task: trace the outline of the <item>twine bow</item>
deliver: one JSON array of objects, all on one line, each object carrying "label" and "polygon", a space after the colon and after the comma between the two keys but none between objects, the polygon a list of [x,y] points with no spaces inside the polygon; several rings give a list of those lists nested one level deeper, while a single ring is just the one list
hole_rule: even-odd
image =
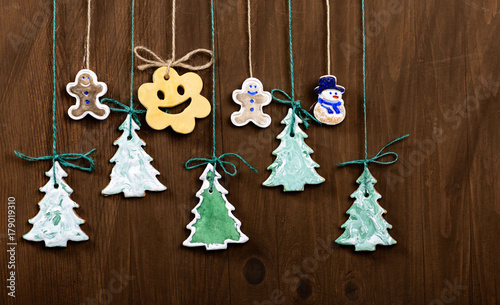
[{"label": "twine bow", "polygon": [[138,114],[146,113],[146,110],[138,110],[128,106],[116,100],[109,98],[105,98],[100,101],[102,102],[106,102],[114,104],[122,108],[110,108],[110,110],[118,112],[124,112],[130,114],[132,119],[136,122],[139,127],[141,126],[140,119],[139,121]]},{"label": "twine bow", "polygon": [[[274,89],[270,91],[273,99],[281,103],[291,105],[293,113],[297,115],[301,119],[303,123],[306,130],[309,126],[308,120],[311,119],[317,123],[321,125],[322,123],[306,110],[302,108],[300,101],[295,100],[287,94],[287,93],[280,89]],[[275,96],[275,93],[279,93],[286,97],[286,99],[281,99]],[[292,116],[291,126],[294,126],[295,120],[295,116]]]},{"label": "twine bow", "polygon": [[[51,155],[44,156],[38,157],[31,157],[23,154],[17,151],[13,152],[20,158],[27,161],[39,161],[46,160],[59,161],[62,166],[73,168],[89,172],[93,171],[95,167],[94,160],[93,162],[92,158],[88,156],[97,149],[92,149],[92,150],[84,154],[73,153],[69,153],[59,154],[55,152]],[[89,166],[87,167],[80,166],[72,163],[72,161],[80,160],[78,159],[83,159],[89,162]]]},{"label": "twine bow", "polygon": [[[235,153],[225,153],[218,157],[214,156],[211,158],[193,158],[188,160],[185,164],[185,168],[189,170],[209,164],[213,164],[215,169],[215,165],[219,164],[225,173],[231,176],[235,176],[237,172],[236,166],[232,162],[221,160],[227,156],[234,156],[238,158],[247,166],[253,171],[258,172],[255,168],[250,165],[244,158]],[[229,164],[232,168],[232,171],[230,171],[224,166]],[[195,162],[200,162],[193,165],[189,165]]]},{"label": "twine bow", "polygon": [[[153,67],[167,67],[166,75],[168,78],[170,67],[179,67],[187,69],[193,71],[199,71],[208,68],[212,65],[213,61],[213,52],[210,50],[201,48],[193,50],[182,57],[178,59],[173,58],[165,60],[160,57],[148,48],[142,46],[138,46],[134,48],[135,55],[140,59],[145,62],[144,64],[137,66],[140,71]],[[191,58],[198,54],[206,54],[210,56],[210,61],[205,64],[196,66],[187,63]],[[144,57],[138,52],[142,50],[149,55],[155,59],[149,59]]]},{"label": "twine bow", "polygon": [[[342,167],[347,165],[358,164],[363,164],[366,168],[370,163],[374,163],[378,164],[387,165],[395,163],[398,159],[399,157],[397,153],[393,152],[388,152],[382,153],[386,148],[395,143],[405,138],[409,137],[409,133],[392,141],[383,147],[375,156],[371,158],[367,158],[359,160],[350,161],[339,164],[338,167]],[[378,159],[382,158],[388,156],[394,156],[394,159],[389,161],[378,161]]]}]

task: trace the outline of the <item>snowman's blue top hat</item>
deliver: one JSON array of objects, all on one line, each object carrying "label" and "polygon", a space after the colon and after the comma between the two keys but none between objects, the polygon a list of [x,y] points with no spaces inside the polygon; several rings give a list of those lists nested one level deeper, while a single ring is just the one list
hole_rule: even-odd
[{"label": "snowman's blue top hat", "polygon": [[326,75],[319,78],[319,85],[314,89],[315,93],[319,95],[322,91],[329,89],[334,89],[338,90],[342,93],[346,92],[345,91],[345,88],[341,86],[338,86],[336,83],[337,80],[335,76],[330,75]]}]

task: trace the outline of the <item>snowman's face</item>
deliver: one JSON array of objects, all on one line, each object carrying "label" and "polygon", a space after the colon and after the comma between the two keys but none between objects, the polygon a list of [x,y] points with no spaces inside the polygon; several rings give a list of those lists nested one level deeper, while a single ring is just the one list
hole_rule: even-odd
[{"label": "snowman's face", "polygon": [[251,95],[255,95],[259,93],[263,89],[261,89],[259,84],[258,83],[254,81],[249,81],[244,89],[247,93]]},{"label": "snowman's face", "polygon": [[342,94],[339,90],[333,89],[328,89],[323,91],[322,91],[320,95],[321,98],[326,100],[333,101],[341,100],[342,98]]},{"label": "snowman's face", "polygon": [[82,73],[80,76],[78,81],[80,85],[84,86],[85,87],[89,86],[93,81],[93,79],[91,75],[86,73]]}]

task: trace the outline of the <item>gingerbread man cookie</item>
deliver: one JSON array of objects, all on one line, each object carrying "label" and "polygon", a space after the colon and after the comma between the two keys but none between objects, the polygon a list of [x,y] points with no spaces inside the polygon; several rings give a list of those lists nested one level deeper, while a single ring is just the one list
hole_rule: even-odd
[{"label": "gingerbread man cookie", "polygon": [[319,86],[315,88],[315,91],[318,96],[318,101],[314,108],[314,115],[319,121],[328,125],[336,125],[341,123],[344,119],[346,115],[346,112],[342,98],[342,94],[345,92],[345,88],[336,84],[337,78],[331,75],[326,75],[319,78]]},{"label": "gingerbread man cookie", "polygon": [[253,78],[249,78],[244,81],[241,90],[234,90],[232,95],[233,101],[241,106],[240,111],[232,113],[231,118],[232,123],[238,127],[246,125],[248,122],[252,122],[256,125],[262,128],[268,127],[271,123],[271,117],[263,112],[263,107],[267,105],[272,101],[272,97],[270,93],[263,90],[263,86],[259,79]]},{"label": "gingerbread man cookie", "polygon": [[[169,69],[168,79],[165,78],[168,67],[162,67],[153,72],[153,83],[146,83],[140,86],[138,90],[138,98],[142,105],[147,109],[146,116],[146,121],[151,128],[158,130],[162,130],[170,126],[178,133],[186,134],[190,133],[194,130],[196,118],[205,118],[210,114],[211,108],[210,102],[200,94],[203,86],[202,78],[191,71],[180,76],[173,68]],[[170,108],[178,105],[190,101],[189,105],[181,112],[176,114],[171,114],[159,108]]]},{"label": "gingerbread man cookie", "polygon": [[92,71],[87,69],[83,69],[78,72],[74,82],[68,83],[66,87],[67,92],[76,99],[76,104],[70,107],[67,114],[74,120],[79,120],[83,118],[88,114],[99,120],[105,120],[109,115],[110,111],[109,107],[100,103],[99,98],[107,92],[107,85],[103,82],[98,82],[96,74]]}]

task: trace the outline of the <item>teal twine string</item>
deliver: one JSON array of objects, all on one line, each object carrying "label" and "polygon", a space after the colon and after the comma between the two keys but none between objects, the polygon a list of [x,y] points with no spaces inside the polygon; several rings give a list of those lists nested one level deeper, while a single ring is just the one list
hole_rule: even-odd
[{"label": "teal twine string", "polygon": [[[338,167],[342,167],[347,165],[356,164],[363,164],[366,168],[370,163],[374,163],[378,164],[387,165],[395,163],[399,158],[398,154],[394,152],[388,152],[382,153],[386,148],[395,143],[405,138],[409,137],[409,133],[392,141],[383,147],[374,157],[370,158],[366,157],[363,159],[350,161],[339,164],[338,163]],[[386,161],[378,161],[378,159],[382,158],[388,156],[394,156],[394,160]]]},{"label": "teal twine string", "polygon": [[133,119],[137,124],[140,128],[141,124],[137,114],[141,114],[146,113],[146,110],[138,110],[128,106],[116,100],[109,98],[105,98],[101,100],[101,102],[114,104],[122,108],[110,108],[111,111],[120,112],[122,112],[130,114],[131,119]]},{"label": "teal twine string", "polygon": [[288,4],[289,24],[289,44],[290,64],[291,85],[291,100],[294,101],[295,99],[294,77],[294,68],[293,49],[292,28],[292,7],[291,0],[288,0]]},{"label": "teal twine string", "polygon": [[365,159],[369,158],[368,157],[367,138],[367,109],[366,80],[366,39],[365,16],[365,0],[362,0],[362,43],[363,47],[362,60],[363,64],[362,65],[363,72],[362,70],[363,76],[363,98],[364,120],[364,135],[365,155]]},{"label": "teal twine string", "polygon": [[[64,166],[90,172],[94,170],[95,166],[94,162],[89,155],[97,149],[93,149],[85,154],[73,153],[58,154],[56,149],[57,143],[56,107],[57,106],[56,99],[57,94],[56,71],[56,15],[56,0],[53,0],[53,9],[52,32],[52,62],[53,84],[52,113],[53,142],[52,147],[52,155],[48,155],[39,157],[31,157],[14,150],[15,155],[20,158],[27,161],[35,161],[52,160],[54,186],[58,186],[56,175],[55,162],[59,161],[62,166]],[[89,162],[89,166],[87,167],[76,165],[71,162],[79,160],[83,159]]]},{"label": "teal twine string", "polygon": [[[295,89],[294,82],[295,84],[294,71],[293,44],[292,29],[292,7],[291,0],[288,0],[289,34],[289,45],[290,67],[291,89],[291,96],[282,90],[276,89],[271,90],[271,94],[274,100],[284,104],[290,105],[292,108],[293,114],[291,122],[290,135],[294,137],[293,127],[295,123],[295,115],[297,115],[302,121],[306,130],[309,126],[308,120],[311,119],[317,123],[321,125],[322,123],[318,120],[306,110],[302,108],[300,100],[295,100]],[[277,97],[273,94],[277,92],[285,96],[286,100]]]},{"label": "teal twine string", "polygon": [[[362,56],[363,84],[363,99],[364,121],[364,159],[357,160],[345,162],[338,165],[340,168],[347,165],[358,164],[363,164],[365,170],[370,163],[374,163],[378,164],[387,165],[393,164],[398,161],[399,157],[396,152],[388,152],[382,153],[386,148],[395,143],[409,137],[409,134],[403,136],[395,139],[386,145],[372,158],[368,158],[368,146],[367,123],[367,106],[366,83],[366,33],[365,10],[365,0],[362,0],[362,40],[363,46],[362,48],[363,52]],[[378,161],[378,159],[382,158],[388,156],[394,156],[394,159],[389,161]]]},{"label": "teal twine string", "polygon": [[[56,0],[53,0],[53,11],[52,34],[52,56],[53,88],[52,111],[52,116],[53,138],[53,155],[57,154],[56,149],[57,136],[56,117],[56,96],[57,92],[56,83]],[[54,170],[54,178],[55,176],[55,168]]]},{"label": "teal twine string", "polygon": [[[134,34],[135,36],[135,0],[132,0],[131,15],[131,68],[130,95],[130,108],[131,112],[134,107],[133,95],[134,75],[134,57],[135,39]],[[131,137],[132,131],[132,121],[133,113],[129,112],[131,114],[129,118],[129,138]],[[133,120],[137,119],[136,115]]]},{"label": "teal twine string", "polygon": [[[56,41],[56,0],[53,0],[53,11],[52,34],[52,57],[53,79],[53,90],[52,113],[53,137],[53,155],[57,155],[56,148],[57,137],[56,114],[56,56]],[[57,185],[56,176],[55,163],[55,159],[52,160],[53,166],[53,173],[54,185]]]},{"label": "teal twine string", "polygon": [[[213,154],[212,158],[216,158],[216,121],[215,117],[216,109],[216,105],[215,101],[216,97],[215,89],[216,85],[216,73],[215,69],[216,65],[215,42],[215,25],[214,0],[211,0],[211,38],[212,52],[213,56],[212,57],[213,61],[212,65],[212,124],[213,150]],[[214,168],[215,171],[215,165]]]},{"label": "teal twine string", "polygon": [[137,114],[147,113],[145,110],[138,110],[134,109],[133,91],[134,81],[134,64],[135,60],[134,58],[135,38],[134,40],[135,32],[135,0],[132,0],[131,7],[131,46],[132,54],[131,58],[130,79],[130,106],[126,106],[126,105],[116,100],[109,98],[105,98],[101,100],[101,102],[114,104],[122,108],[110,108],[111,111],[129,113],[129,132],[128,136],[131,137],[132,133],[132,120],[134,120],[140,128],[141,124]]},{"label": "teal twine string", "polygon": [[[227,156],[234,156],[238,158],[253,171],[257,172],[257,170],[249,164],[246,160],[236,153],[226,153],[217,157],[216,150],[216,91],[215,93],[216,85],[216,73],[215,69],[216,65],[215,38],[215,23],[214,0],[211,0],[211,42],[213,58],[212,67],[212,135],[213,143],[212,158],[190,158],[185,164],[185,168],[189,170],[208,164],[213,164],[213,173],[210,182],[210,190],[213,190],[213,186],[217,164],[219,164],[225,173],[231,176],[237,175],[237,170],[235,165],[228,161],[223,161],[222,159]],[[232,171],[228,171],[225,165],[229,165],[232,167]],[[192,165],[191,164],[197,162],[199,163]]]}]

